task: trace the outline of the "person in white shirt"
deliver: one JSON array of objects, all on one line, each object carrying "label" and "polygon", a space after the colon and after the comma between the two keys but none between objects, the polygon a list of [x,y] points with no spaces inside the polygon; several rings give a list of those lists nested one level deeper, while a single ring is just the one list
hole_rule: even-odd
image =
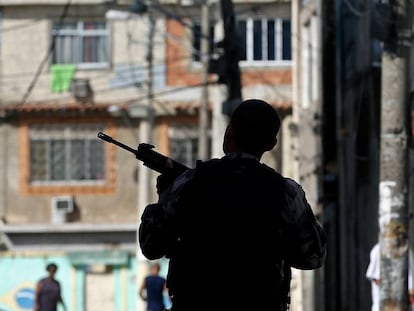
[{"label": "person in white shirt", "polygon": [[[371,311],[380,311],[380,290],[379,286],[380,282],[380,246],[378,242],[371,250],[370,255],[370,261],[366,273],[366,277],[371,283],[371,290],[372,304]],[[408,280],[409,298],[411,306],[413,305],[414,301],[414,286],[413,282],[414,278],[413,271],[414,273],[413,259],[413,255],[410,249],[409,258],[409,269]]]}]

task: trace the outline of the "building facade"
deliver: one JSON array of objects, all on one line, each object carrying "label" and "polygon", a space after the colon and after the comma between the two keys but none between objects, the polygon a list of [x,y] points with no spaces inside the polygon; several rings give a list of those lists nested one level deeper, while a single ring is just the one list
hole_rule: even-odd
[{"label": "building facade", "polygon": [[[71,310],[143,310],[144,306],[137,296],[137,288],[146,272],[146,261],[137,249],[136,237],[138,220],[145,205],[156,200],[154,188],[156,174],[138,162],[132,153],[96,138],[100,131],[134,148],[140,143],[152,143],[155,150],[193,167],[197,158],[199,117],[203,91],[202,74],[205,69],[200,62],[201,10],[197,4],[187,1],[160,1],[149,6],[150,14],[133,9],[134,1],[77,0],[71,1],[0,0],[0,242],[1,246],[0,267],[14,281],[0,286],[0,308],[6,310],[24,310],[30,301],[22,302],[15,297],[32,297],[35,282],[44,272],[44,265],[51,260],[59,264],[58,278],[62,284],[65,299]],[[241,44],[240,66],[243,98],[260,97],[278,108],[283,121],[278,148],[265,156],[264,162],[292,177],[291,103],[292,97],[291,2],[276,1],[234,1]],[[222,103],[226,96],[225,86],[215,83],[216,75],[209,74],[208,125],[209,156],[221,156],[222,137],[228,117],[222,113]],[[216,52],[216,45],[223,33],[218,1],[210,4],[211,54]],[[94,300],[98,292],[105,292],[105,305],[99,304]],[[112,10],[120,11],[114,15],[108,14]]]},{"label": "building facade", "polygon": [[[372,304],[370,283],[365,276],[370,258],[370,251],[379,238],[379,201],[381,120],[381,89],[388,86],[381,85],[382,67],[382,50],[384,35],[391,23],[383,17],[389,13],[390,6],[380,1],[370,0],[325,1],[317,0],[298,0],[292,2],[293,61],[293,114],[298,140],[295,152],[299,160],[295,172],[319,210],[320,218],[328,235],[328,251],[325,266],[315,278],[301,279],[309,284],[318,279],[323,280],[321,288],[304,285],[302,301],[313,303],[318,310],[369,310]],[[412,146],[411,142],[411,162],[407,167],[407,174],[411,180],[406,189],[412,189]],[[409,83],[412,87],[412,63],[411,59]],[[407,124],[411,112],[407,104]],[[409,209],[412,214],[412,195]],[[410,240],[412,235],[412,229],[410,225]]]}]

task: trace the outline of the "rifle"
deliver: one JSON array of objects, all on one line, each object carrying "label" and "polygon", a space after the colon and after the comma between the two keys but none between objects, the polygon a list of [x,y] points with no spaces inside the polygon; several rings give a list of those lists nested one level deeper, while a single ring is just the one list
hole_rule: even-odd
[{"label": "rifle", "polygon": [[140,143],[136,149],[135,149],[120,142],[107,135],[102,132],[98,132],[97,137],[107,142],[112,143],[134,154],[137,159],[143,162],[144,165],[153,170],[161,174],[167,174],[172,177],[176,177],[190,168],[181,163],[163,155],[153,150],[154,146],[150,144],[144,143]]}]

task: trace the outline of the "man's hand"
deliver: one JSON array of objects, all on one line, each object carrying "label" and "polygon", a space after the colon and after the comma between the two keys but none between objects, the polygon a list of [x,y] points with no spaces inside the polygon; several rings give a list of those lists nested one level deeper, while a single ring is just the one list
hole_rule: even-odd
[{"label": "man's hand", "polygon": [[157,193],[160,194],[166,190],[174,181],[176,177],[171,174],[165,173],[160,175],[157,178],[156,185]]}]

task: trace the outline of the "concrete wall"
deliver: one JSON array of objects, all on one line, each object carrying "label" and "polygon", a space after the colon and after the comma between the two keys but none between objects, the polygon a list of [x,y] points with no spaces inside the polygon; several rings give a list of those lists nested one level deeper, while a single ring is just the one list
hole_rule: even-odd
[{"label": "concrete wall", "polygon": [[[115,159],[114,163],[116,176],[115,191],[110,193],[98,193],[82,194],[75,191],[68,193],[74,196],[78,215],[73,221],[89,223],[135,223],[137,219],[137,186],[136,173],[137,169],[148,169],[135,159],[134,155],[120,148],[116,148]],[[8,165],[0,165],[0,186],[2,193],[0,205],[3,216],[9,224],[40,223],[49,223],[51,218],[51,201],[53,194],[31,194],[22,195],[19,180],[21,169],[19,162],[19,145],[11,143],[19,141],[17,124],[2,126],[3,133],[2,140],[7,139],[8,148],[1,148],[3,155],[2,162],[6,161]],[[139,132],[136,127],[129,127],[119,124],[116,138],[131,146],[137,146],[138,142],[135,135]]]},{"label": "concrete wall", "polygon": [[[2,41],[0,55],[0,74],[2,81],[0,88],[1,97],[0,103],[19,102],[28,88],[37,71],[45,59],[51,44],[51,33],[52,23],[58,21],[64,7],[48,6],[7,6],[3,8]],[[138,89],[134,86],[120,89],[112,88],[111,80],[116,79],[119,66],[142,66],[146,63],[148,22],[146,18],[137,16],[127,21],[107,21],[108,28],[110,33],[108,51],[111,56],[109,64],[107,68],[96,70],[76,70],[74,78],[88,78],[95,93],[95,102],[107,102],[111,101],[120,102],[143,96],[143,88]],[[44,64],[42,71],[30,97],[30,101],[48,101],[73,100],[71,94],[67,92],[56,94],[51,92],[51,77],[50,73],[51,57]],[[108,7],[102,5],[88,6],[75,4],[70,7],[65,21],[89,20],[105,21],[105,17]],[[162,65],[165,60],[165,49],[163,45],[164,23],[163,19],[158,19],[156,26],[154,57],[154,65]]]},{"label": "concrete wall", "polygon": [[[7,104],[20,101],[46,54],[50,44],[52,20],[57,20],[63,9],[61,6],[47,6],[7,6],[3,7],[3,30],[0,57],[0,78],[5,82],[0,84],[0,102]],[[120,65],[137,64],[145,64],[147,33],[147,18],[138,17],[128,21],[117,21],[109,22],[108,26],[111,30],[111,62],[108,68],[100,70],[77,70],[75,76],[91,78],[92,87],[95,91],[95,101],[116,104],[145,97],[145,89],[133,87],[118,89],[111,89],[110,82],[116,75],[116,70]],[[86,194],[68,193],[74,195],[79,214],[76,221],[88,223],[131,223],[137,220],[137,199],[139,195],[136,180],[136,168],[145,169],[130,153],[116,147],[115,159],[116,189],[113,193],[98,194],[94,193]],[[47,223],[50,218],[51,195],[22,195],[20,179],[21,169],[18,155],[22,152],[19,140],[19,122],[2,125],[3,135],[0,142],[5,146],[0,169],[0,186],[2,200],[0,211],[10,223]],[[242,68],[244,83],[243,93],[244,98],[257,97],[262,98],[282,108],[288,107],[291,99],[291,74],[289,66],[259,68]],[[168,46],[180,49],[179,54],[184,55],[191,44],[188,33],[177,22],[170,22],[168,29],[163,17],[157,20],[154,50],[154,64],[165,64]],[[47,61],[27,103],[60,101],[67,102],[72,100],[70,93],[52,94],[50,90],[50,63]],[[169,80],[174,87],[180,87],[178,76],[181,75],[182,85],[194,84],[194,74],[200,76],[200,68],[188,67],[190,58],[178,65],[171,61],[167,64]],[[108,7],[101,5],[82,6],[75,3],[69,10],[66,20],[91,19],[103,20]],[[132,146],[138,146],[138,122],[120,118],[117,127],[116,138]],[[162,107],[168,107],[170,101],[198,103],[200,97],[200,90],[193,90],[191,97],[183,93],[171,94],[162,98],[165,102]],[[281,169],[282,144],[275,151],[266,155],[265,160],[275,168]],[[166,139],[155,134],[155,146],[164,153],[169,148],[165,143]],[[288,17],[289,4],[275,5],[279,10],[277,16]],[[215,133],[213,140],[221,141],[225,126],[221,126],[221,130]],[[180,35],[174,39],[165,40],[164,35],[167,30],[171,34]],[[218,97],[212,93],[210,100],[214,103],[223,99],[222,93]],[[275,13],[275,7],[268,11],[258,10],[257,15]],[[179,13],[185,15],[185,11],[181,8]]]},{"label": "concrete wall", "polygon": [[[6,104],[17,103],[21,101],[41,63],[47,54],[51,41],[51,32],[52,22],[58,20],[63,8],[62,6],[7,6],[3,8],[2,41],[0,55],[0,103]],[[110,81],[116,78],[116,72],[119,66],[131,64],[145,64],[148,23],[145,17],[137,17],[127,21],[109,21],[111,58],[108,68],[99,70],[77,70],[75,74],[77,78],[89,78],[95,94],[94,101],[117,104],[145,96],[145,89],[133,87],[125,88],[111,88]],[[20,123],[12,121],[11,123],[2,123],[0,128],[2,132],[1,139],[0,192],[0,216],[5,218],[8,223],[18,224],[29,223],[46,223],[50,221],[52,195],[21,195],[22,191],[19,181],[22,170],[19,160],[22,146],[19,140]],[[116,147],[115,160],[116,183],[115,192],[108,194],[87,194],[67,193],[74,196],[78,215],[73,220],[88,223],[136,223],[137,216],[137,168],[146,169],[129,153]],[[51,93],[50,57],[45,64],[37,82],[27,102],[31,103],[39,101],[48,103],[60,101],[69,102],[74,100],[69,92],[55,94]],[[69,9],[66,21],[85,20],[105,20],[105,13],[108,7],[102,5],[80,6],[75,3]],[[135,147],[138,145],[138,122],[120,118],[115,138]],[[165,59],[163,44],[163,22],[161,18],[156,25],[154,60],[155,64],[161,64]]]}]

